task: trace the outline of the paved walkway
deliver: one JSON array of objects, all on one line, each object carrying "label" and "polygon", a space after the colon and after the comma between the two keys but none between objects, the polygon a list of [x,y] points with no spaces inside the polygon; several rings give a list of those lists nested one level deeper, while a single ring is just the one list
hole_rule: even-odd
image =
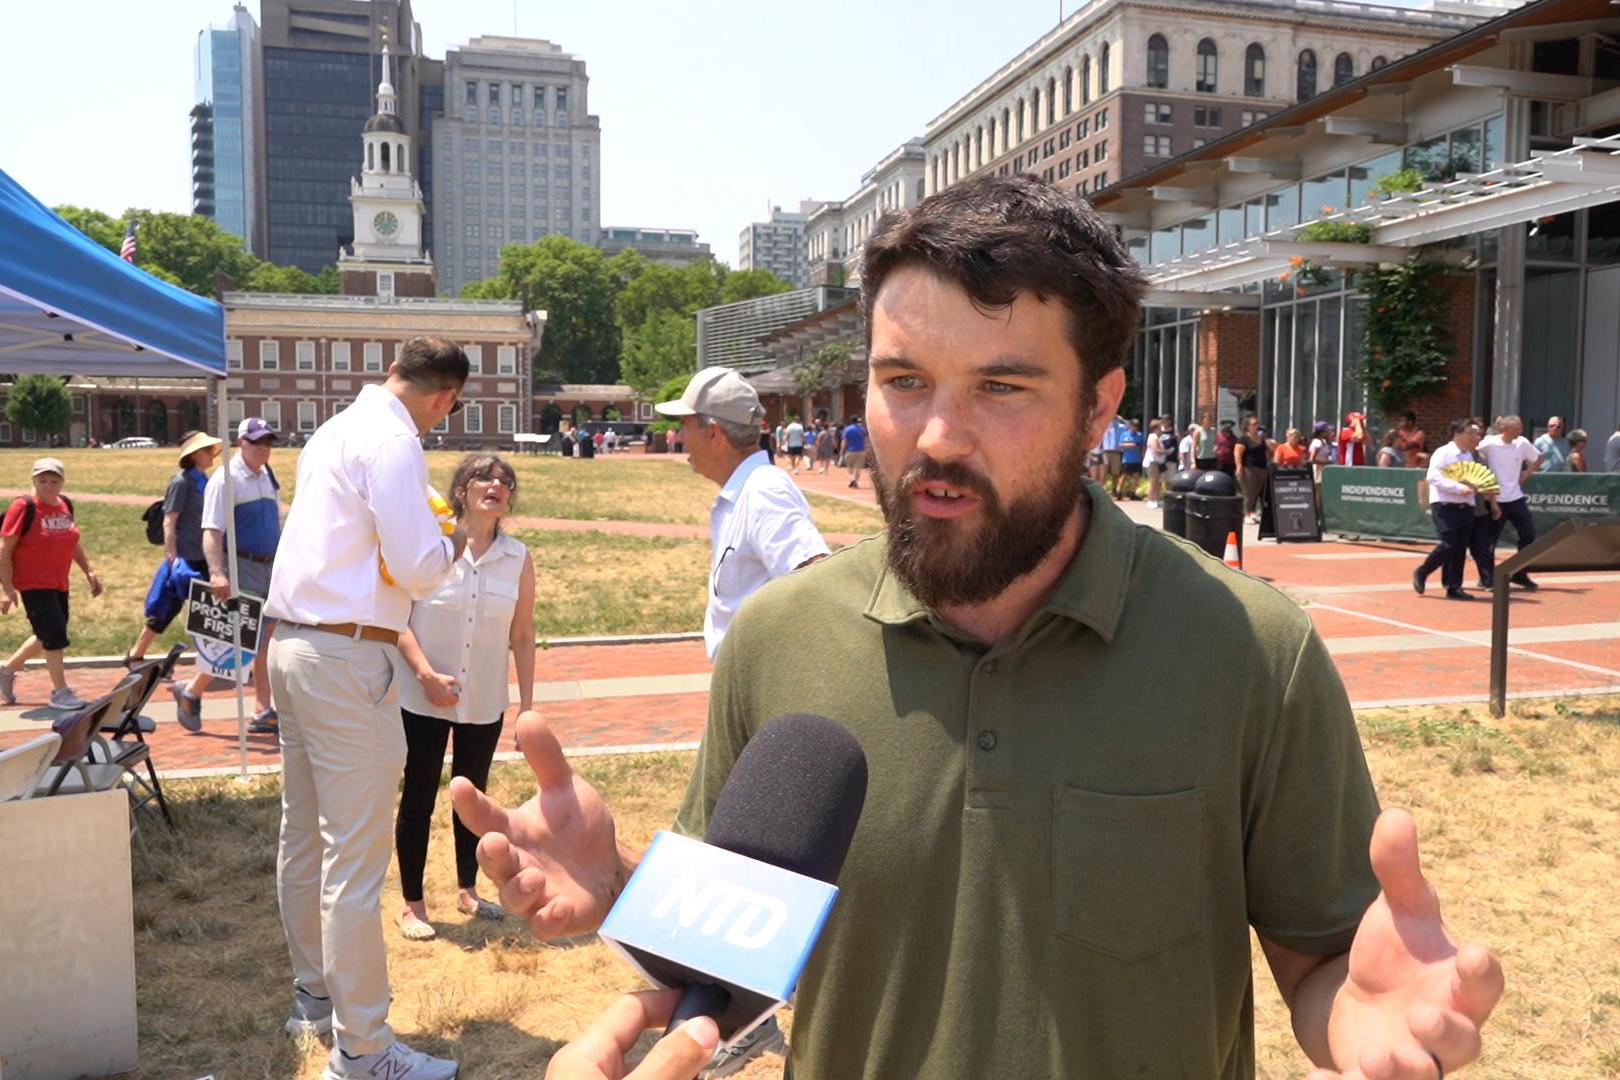
[{"label": "paved walkway", "polygon": [[[1488,688],[1489,602],[1458,603],[1442,599],[1437,581],[1426,596],[1416,596],[1410,587],[1410,572],[1425,550],[1416,544],[1335,542],[1281,545],[1256,540],[1246,537],[1246,570],[1286,591],[1305,607],[1326,641],[1352,699],[1359,707],[1482,700]],[[555,645],[538,651],[535,701],[556,726],[564,745],[580,753],[632,746],[688,747],[700,737],[706,711],[710,667],[700,641],[695,636],[656,643]],[[1539,575],[1539,593],[1514,592],[1509,677],[1515,696],[1620,691],[1620,573]],[[168,690],[160,689],[147,712],[159,729],[150,737],[155,760],[170,774],[235,768],[240,760],[232,693],[215,691],[205,698],[203,733],[191,736],[177,726]],[[44,672],[30,670],[17,679],[18,707],[0,710],[0,748],[47,729],[54,712],[43,707],[49,689]],[[859,492],[848,489],[846,475],[800,475],[805,489],[868,503],[874,500],[866,477]],[[72,684],[87,698],[110,689],[120,672],[110,668],[73,671]],[[697,527],[538,519],[548,528],[690,529]],[[249,766],[274,767],[278,754],[271,736],[248,737]],[[1141,503],[1127,503],[1126,512],[1141,522],[1157,524],[1158,514]],[[510,732],[503,734],[502,751],[512,752]]]}]

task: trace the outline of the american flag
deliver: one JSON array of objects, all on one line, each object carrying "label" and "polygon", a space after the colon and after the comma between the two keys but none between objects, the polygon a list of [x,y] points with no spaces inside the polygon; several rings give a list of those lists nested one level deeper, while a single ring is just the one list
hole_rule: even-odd
[{"label": "american flag", "polygon": [[120,251],[120,257],[125,261],[133,264],[136,258],[137,250],[137,245],[135,231],[135,225],[132,220],[127,227]]}]

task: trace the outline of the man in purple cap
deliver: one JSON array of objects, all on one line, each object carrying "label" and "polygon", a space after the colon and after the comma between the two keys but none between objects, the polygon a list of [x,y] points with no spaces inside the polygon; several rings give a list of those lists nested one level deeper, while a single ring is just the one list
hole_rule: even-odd
[{"label": "man in purple cap", "polygon": [[[231,473],[233,514],[225,514],[224,468],[216,470],[206,486],[202,519],[204,551],[209,570],[209,587],[222,602],[237,592],[263,600],[268,594],[272,567],[281,531],[279,485],[269,461],[277,434],[263,418],[251,417],[243,419],[237,428],[238,453],[226,464]],[[249,730],[256,733],[276,733],[277,715],[273,706],[267,668],[268,644],[274,623],[266,618],[261,624],[259,646],[253,658],[253,688],[256,710]],[[171,687],[177,706],[177,720],[189,731],[201,730],[201,693],[211,677],[200,657],[197,673],[188,685]],[[237,548],[237,589],[231,587],[225,530],[234,532]]]}]

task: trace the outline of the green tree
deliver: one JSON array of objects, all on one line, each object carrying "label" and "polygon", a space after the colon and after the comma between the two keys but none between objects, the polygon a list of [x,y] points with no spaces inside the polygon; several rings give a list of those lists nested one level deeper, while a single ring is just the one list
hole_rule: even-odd
[{"label": "green tree", "polygon": [[137,264],[143,268],[156,264],[174,275],[183,287],[194,293],[210,296],[215,295],[215,274],[223,273],[238,284],[246,282],[262,262],[243,249],[241,239],[225,230],[212,220],[198,215],[163,213],[142,213],[137,218]]},{"label": "green tree", "polygon": [[720,303],[728,303],[772,295],[792,290],[796,286],[765,269],[753,269],[742,271],[732,271],[725,275],[720,292]]},{"label": "green tree", "polygon": [[60,377],[37,373],[20,375],[11,386],[5,407],[6,417],[13,425],[47,435],[65,432],[71,412],[71,395]]},{"label": "green tree", "polygon": [[338,290],[338,275],[335,267],[327,267],[318,275],[312,275],[298,267],[281,266],[261,261],[244,281],[237,283],[242,291],[305,294],[335,294]]},{"label": "green tree", "polygon": [[663,400],[654,396],[662,385],[673,380],[688,380],[696,366],[695,324],[692,316],[661,310],[625,335],[621,371],[621,378],[639,398],[650,401]]},{"label": "green tree", "polygon": [[58,215],[98,244],[111,251],[118,252],[125,232],[126,221],[121,218],[114,218],[101,211],[69,205],[62,205],[54,208]]},{"label": "green tree", "polygon": [[537,374],[555,372],[565,381],[581,383],[611,383],[619,381],[620,332],[613,316],[614,302],[621,284],[614,271],[625,263],[611,265],[601,250],[565,237],[550,236],[528,245],[511,244],[502,249],[499,271],[494,277],[465,286],[462,295],[469,298],[513,299],[525,294],[531,307],[547,311],[547,324],[536,366]]},{"label": "green tree", "polygon": [[807,398],[817,392],[834,388],[842,384],[852,352],[851,346],[845,343],[829,343],[794,366],[794,375],[797,389],[800,395]]}]

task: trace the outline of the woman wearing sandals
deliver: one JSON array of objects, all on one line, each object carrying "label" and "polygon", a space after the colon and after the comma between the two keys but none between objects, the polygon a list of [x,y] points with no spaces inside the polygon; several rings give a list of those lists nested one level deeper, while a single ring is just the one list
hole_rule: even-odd
[{"label": "woman wearing sandals", "polygon": [[[500,456],[473,453],[460,462],[450,483],[449,502],[469,541],[452,574],[432,597],[415,602],[408,629],[400,636],[399,651],[416,678],[402,681],[400,697],[408,750],[396,827],[396,846],[404,904],[398,921],[403,936],[414,941],[434,938],[423,895],[423,877],[432,819],[447,742],[453,737],[452,776],[464,776],[483,791],[508,706],[507,655],[512,654],[518,678],[520,712],[532,708],[536,638],[534,624],[535,569],[526,546],[500,530],[500,520],[512,510],[516,487],[515,470]],[[459,891],[456,908],[465,914],[492,919],[505,917],[502,908],[476,894],[477,838],[452,814]]]}]

